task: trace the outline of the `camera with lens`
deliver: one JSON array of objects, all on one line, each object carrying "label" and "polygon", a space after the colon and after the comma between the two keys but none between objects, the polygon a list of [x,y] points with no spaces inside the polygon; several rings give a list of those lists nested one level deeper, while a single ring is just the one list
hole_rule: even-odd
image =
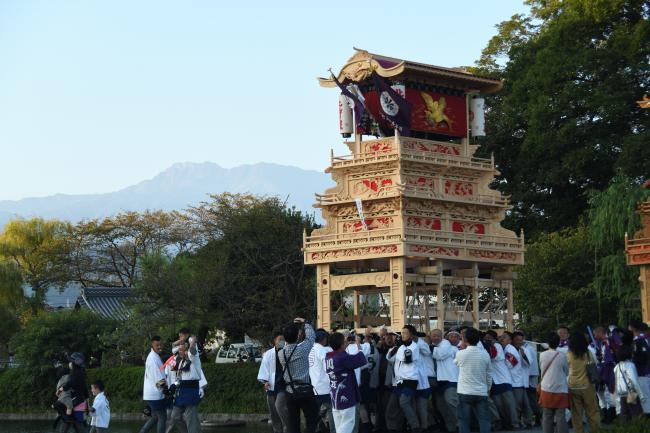
[{"label": "camera with lens", "polygon": [[404,352],[405,363],[410,364],[408,363],[412,363],[413,359],[412,351],[410,349],[406,349]]}]

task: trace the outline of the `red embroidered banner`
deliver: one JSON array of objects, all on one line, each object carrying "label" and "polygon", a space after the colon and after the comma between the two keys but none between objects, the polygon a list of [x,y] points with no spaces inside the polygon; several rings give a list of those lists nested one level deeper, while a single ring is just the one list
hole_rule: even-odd
[{"label": "red embroidered banner", "polygon": [[[411,130],[460,137],[467,137],[467,115],[466,98],[462,96],[455,96],[409,88],[406,88],[406,100],[412,104],[411,121]],[[376,91],[372,90],[364,94],[366,104],[368,109],[376,119],[381,119],[379,105],[379,99]],[[388,122],[382,120],[382,124],[388,128]]]}]

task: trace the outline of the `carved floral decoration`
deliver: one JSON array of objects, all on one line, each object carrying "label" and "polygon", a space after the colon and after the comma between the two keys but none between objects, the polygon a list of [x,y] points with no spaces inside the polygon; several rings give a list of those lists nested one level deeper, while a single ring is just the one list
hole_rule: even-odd
[{"label": "carved floral decoration", "polygon": [[445,194],[461,196],[470,196],[474,195],[474,187],[472,183],[466,182],[446,180],[444,190]]},{"label": "carved floral decoration", "polygon": [[[392,217],[379,217],[375,218],[367,218],[365,219],[368,230],[383,229],[392,227],[394,221]],[[360,220],[358,221],[350,221],[343,224],[343,232],[347,233],[350,232],[358,232],[363,230],[363,225]]]},{"label": "carved floral decoration", "polygon": [[312,261],[321,261],[331,259],[335,259],[343,257],[354,257],[374,255],[385,254],[394,254],[398,252],[398,245],[385,245],[383,246],[372,246],[360,248],[353,248],[329,251],[321,252],[313,252],[310,257]]},{"label": "carved floral decoration", "polygon": [[477,234],[481,235],[485,234],[485,225],[476,223],[457,221],[452,221],[452,231],[455,232]]},{"label": "carved floral decoration", "polygon": [[447,145],[440,143],[427,143],[420,141],[415,140],[413,141],[410,140],[403,143],[403,149],[409,150],[432,153],[437,153],[453,155],[460,155],[460,151],[459,147],[451,145]]},{"label": "carved floral decoration", "polygon": [[381,177],[374,177],[376,178],[364,179],[354,185],[354,189],[355,193],[363,193],[368,191],[377,192],[385,188],[393,185],[393,182],[391,178]]},{"label": "carved floral decoration", "polygon": [[439,219],[423,217],[409,216],[406,221],[406,226],[410,228],[419,228],[424,229],[437,230],[437,231],[441,230],[441,220]]},{"label": "carved floral decoration", "polygon": [[414,253],[421,253],[428,254],[441,255],[453,257],[458,257],[460,253],[459,249],[454,248],[440,247],[421,245],[410,245],[410,251]]}]

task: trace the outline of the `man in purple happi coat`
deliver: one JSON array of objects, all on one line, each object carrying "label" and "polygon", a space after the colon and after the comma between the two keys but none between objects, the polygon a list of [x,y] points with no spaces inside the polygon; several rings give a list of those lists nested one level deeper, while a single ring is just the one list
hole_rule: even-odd
[{"label": "man in purple happi coat", "polygon": [[366,358],[361,349],[360,345],[356,342],[359,350],[354,356],[345,352],[348,344],[343,334],[336,332],[330,335],[329,343],[333,351],[326,354],[325,360],[327,373],[330,379],[330,392],[334,422],[337,433],[353,433],[356,422],[357,407],[360,401],[360,393],[354,369],[364,366],[367,362]]},{"label": "man in purple happi coat", "polygon": [[601,418],[606,425],[613,422],[616,415],[616,398],[614,394],[615,388],[615,380],[614,369],[616,362],[614,354],[617,346],[615,339],[608,337],[606,328],[599,326],[593,330],[593,335],[595,342],[590,343],[590,349],[595,356],[597,361],[597,369],[602,383],[597,385],[597,392],[599,404],[601,411]]}]

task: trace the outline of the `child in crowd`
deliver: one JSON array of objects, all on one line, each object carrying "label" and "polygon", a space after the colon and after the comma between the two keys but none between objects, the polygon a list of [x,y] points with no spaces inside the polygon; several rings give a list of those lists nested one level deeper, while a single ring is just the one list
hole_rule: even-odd
[{"label": "child in crowd", "polygon": [[66,417],[71,417],[73,410],[73,393],[72,389],[63,390],[63,385],[67,383],[70,378],[69,374],[64,374],[59,380],[57,384],[56,390],[57,401],[52,407],[57,410],[61,413],[64,409]]},{"label": "child in crowd", "polygon": [[109,402],[104,393],[104,383],[100,380],[96,380],[91,386],[91,391],[94,397],[93,403],[90,410],[91,422],[91,428],[90,433],[103,433],[107,432],[110,420],[110,409]]}]

